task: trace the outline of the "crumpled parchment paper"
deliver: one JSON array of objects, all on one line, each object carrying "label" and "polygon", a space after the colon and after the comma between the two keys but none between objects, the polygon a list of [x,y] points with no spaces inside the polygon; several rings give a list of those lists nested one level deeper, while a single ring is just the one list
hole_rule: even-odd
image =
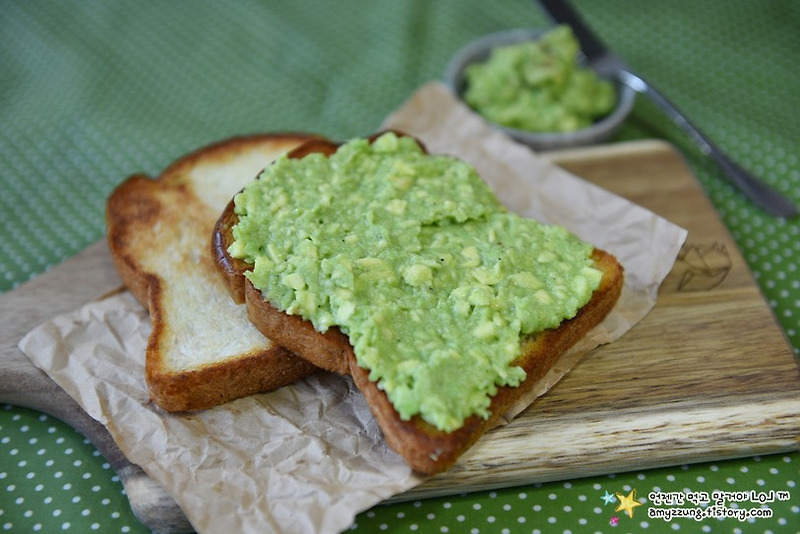
[{"label": "crumpled parchment paper", "polygon": [[[358,513],[425,481],[411,472],[399,456],[387,448],[361,394],[348,378],[321,373],[271,393],[250,396],[206,411],[187,414],[168,414],[150,402],[144,378],[144,351],[150,331],[148,314],[129,293],[123,292],[88,304],[72,313],[60,315],[31,331],[20,343],[20,349],[96,419],[105,425],[129,460],[139,465],[174,497],[197,532],[339,532],[350,526]],[[507,422],[561,378],[586,353],[599,344],[615,340],[645,316],[655,303],[658,287],[670,270],[687,232],[648,211],[569,174],[496,131],[460,103],[438,81],[423,86],[380,126],[408,132],[422,140],[430,152],[452,154],[472,163],[510,209],[545,222],[562,224],[584,239],[615,254],[626,268],[626,282],[621,300],[607,320],[565,355],[531,395],[517,404],[506,417]]]}]

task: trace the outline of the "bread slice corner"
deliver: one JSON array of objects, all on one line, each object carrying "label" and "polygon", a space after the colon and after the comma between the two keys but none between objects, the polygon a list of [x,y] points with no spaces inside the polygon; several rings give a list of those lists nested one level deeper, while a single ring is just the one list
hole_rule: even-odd
[{"label": "bread slice corner", "polygon": [[108,198],[106,206],[107,240],[114,264],[123,282],[135,297],[150,313],[152,328],[146,351],[146,380],[151,400],[169,412],[205,409],[248,395],[281,387],[316,371],[316,367],[273,342],[256,329],[248,319],[245,307],[232,301],[209,252],[211,236],[219,212],[232,196],[280,154],[314,137],[302,134],[268,134],[233,138],[207,146],[177,160],[155,179],[142,174],[133,175],[117,186]]}]

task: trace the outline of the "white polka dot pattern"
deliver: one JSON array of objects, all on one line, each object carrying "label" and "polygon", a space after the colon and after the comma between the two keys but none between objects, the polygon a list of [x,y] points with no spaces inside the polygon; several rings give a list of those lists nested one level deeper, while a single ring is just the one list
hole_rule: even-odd
[{"label": "white polka dot pattern", "polygon": [[[738,460],[694,466],[687,465],[635,474],[612,475],[565,482],[533,485],[521,491],[517,488],[414,502],[402,505],[380,505],[361,515],[350,531],[429,532],[470,532],[475,533],[514,532],[548,533],[613,532],[630,529],[635,532],[697,531],[714,532],[722,519],[708,519],[707,524],[692,518],[667,520],[649,517],[647,509],[664,509],[663,503],[650,498],[650,494],[671,495],[678,493],[688,496],[705,492],[710,496],[715,492],[740,492],[736,478],[719,476],[721,471],[747,473],[750,468]],[[758,529],[760,519],[738,520],[725,524],[725,532],[735,532],[738,526],[745,532],[790,532],[783,527],[795,528],[800,522],[800,506],[790,500],[754,505],[746,499],[728,504],[734,509],[743,510],[754,507],[771,510],[770,528]],[[798,468],[789,456],[776,455],[747,460],[768,475],[767,479],[758,479],[750,490],[768,495],[767,487],[777,491],[790,491],[794,484],[783,487],[782,472],[796,475]],[[615,494],[620,493],[626,496],[637,489],[636,502],[641,502],[631,517],[615,509],[621,501]],[[676,483],[675,471],[680,472],[681,481],[692,481],[688,487]],[[424,507],[429,510],[423,519],[411,511]],[[466,522],[476,512],[480,512],[481,518]],[[605,502],[605,494],[613,495],[614,500]],[[685,509],[695,507],[687,501]],[[696,508],[707,509],[711,503]]]},{"label": "white polka dot pattern", "polygon": [[57,420],[45,415],[26,410],[13,413],[10,406],[5,406],[0,421],[0,455],[3,459],[0,469],[0,531],[29,532],[48,532],[63,531],[132,532],[141,530],[141,525],[132,513],[122,486],[110,466],[84,437]]}]

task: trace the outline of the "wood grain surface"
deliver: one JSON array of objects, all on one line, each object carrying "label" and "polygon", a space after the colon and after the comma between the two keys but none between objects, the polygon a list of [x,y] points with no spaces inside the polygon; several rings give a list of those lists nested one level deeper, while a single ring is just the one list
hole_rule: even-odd
[{"label": "wood grain surface", "polygon": [[125,489],[135,516],[152,531],[162,533],[192,532],[191,525],[174,500],[162,486],[146,475],[141,468],[127,460],[103,425],[87,415],[77,403],[42,371],[36,368],[17,347],[18,341],[30,330],[53,316],[74,310],[92,299],[121,288],[121,282],[115,271],[104,240],[96,243],[61,264],[17,288],[0,296],[0,401],[35,409],[49,414],[65,422],[86,436],[115,470]]},{"label": "wood grain surface", "polygon": [[637,142],[552,153],[547,156],[567,170],[611,190],[689,230],[688,237],[674,267],[660,288],[658,303],[648,316],[620,339],[589,354],[567,376],[506,427],[496,429],[468,453],[452,468],[415,489],[412,497],[446,494],[453,487],[473,489],[555,480],[800,449],[800,370],[790,347],[733,240],[680,155],[673,147],[658,140]]},{"label": "wood grain surface", "polygon": [[[394,501],[522,484],[800,449],[800,372],[796,360],[734,242],[680,156],[670,145],[656,141],[638,141],[548,154],[564,168],[644,206],[689,230],[688,239],[671,273],[662,285],[657,305],[649,315],[621,339],[588,355],[572,372],[509,425],[491,431],[452,468]],[[0,400],[41,410],[62,419],[84,433],[118,471],[137,517],[155,532],[183,532],[190,528],[172,499],[139,468],[126,460],[103,427],[89,417],[17,349],[17,342],[31,328],[58,313],[67,311],[120,286],[103,241],[0,298]]]}]

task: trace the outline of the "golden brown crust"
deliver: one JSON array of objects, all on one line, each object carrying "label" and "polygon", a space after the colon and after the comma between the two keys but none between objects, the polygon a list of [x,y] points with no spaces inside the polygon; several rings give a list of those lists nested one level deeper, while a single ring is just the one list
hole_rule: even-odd
[{"label": "golden brown crust", "polygon": [[335,327],[331,328],[324,334],[317,332],[311,323],[297,316],[290,316],[273,307],[249,281],[244,274],[250,270],[250,264],[229,255],[228,248],[233,241],[232,229],[239,217],[233,211],[232,199],[216,224],[212,239],[212,254],[218,270],[234,302],[246,303],[249,320],[262,332],[270,332],[269,337],[277,344],[303,357],[320,368],[342,374],[348,374],[350,368],[344,351],[351,350],[348,338]]},{"label": "golden brown crust", "polygon": [[249,269],[249,265],[242,260],[232,257],[227,250],[229,246],[233,241],[232,229],[239,217],[234,212],[234,203],[231,199],[216,224],[211,239],[211,250],[212,256],[226,288],[232,298],[237,304],[245,303],[245,280],[244,273]]},{"label": "golden brown crust", "polygon": [[348,353],[352,353],[352,348],[347,337],[336,327],[331,327],[324,334],[317,331],[309,321],[304,320],[299,316],[289,315],[280,311],[263,298],[261,292],[253,286],[249,280],[245,278],[245,300],[250,321],[262,332],[271,332],[271,338],[276,343],[301,356],[319,368],[342,374],[349,374]]},{"label": "golden brown crust", "polygon": [[197,149],[187,154],[173,162],[158,176],[158,180],[167,183],[180,183],[182,179],[192,168],[210,161],[221,163],[231,160],[248,150],[264,147],[271,152],[292,150],[314,140],[323,138],[317,135],[299,132],[280,132],[237,136],[217,141]]},{"label": "golden brown crust", "polygon": [[[593,253],[594,266],[604,273],[600,284],[590,300],[575,317],[562,323],[557,329],[549,330],[523,340],[522,355],[514,362],[525,369],[527,377],[519,387],[503,387],[492,397],[491,416],[486,419],[476,416],[470,417],[460,429],[449,433],[440,431],[417,416],[403,422],[386,395],[376,383],[369,380],[369,372],[359,366],[349,340],[338,329],[332,328],[325,334],[318,333],[310,323],[297,316],[290,316],[273,307],[243,276],[250,266],[229,257],[227,249],[233,239],[230,230],[239,218],[233,211],[232,199],[216,225],[213,252],[217,263],[236,299],[243,299],[248,307],[248,316],[258,329],[295,353],[322,368],[351,375],[356,385],[363,394],[390,447],[401,455],[415,471],[425,474],[434,474],[450,467],[458,457],[494,425],[513,403],[529,391],[549,370],[561,354],[573,345],[604,319],[616,303],[622,290],[624,270],[614,256],[596,248]],[[318,140],[291,151],[288,157],[301,157],[312,152],[333,153],[339,145]]]},{"label": "golden brown crust", "polygon": [[[240,354],[234,361],[192,369],[177,373],[158,365],[146,365],[146,377],[151,400],[167,411],[172,412],[203,410],[254,394],[271,391],[292,383],[319,370],[308,362],[277,345],[272,345],[269,349]],[[148,343],[148,353],[155,349]]]},{"label": "golden brown crust", "polygon": [[[152,327],[146,353],[146,379],[152,400],[168,412],[203,409],[254,393],[275,389],[316,371],[315,367],[261,336],[241,351],[216,359],[215,347],[210,347],[207,362],[197,357],[184,367],[175,365],[166,355],[170,350],[191,350],[180,345],[182,321],[190,323],[192,310],[179,310],[180,296],[169,295],[177,289],[176,277],[194,281],[204,297],[222,283],[211,258],[206,254],[198,254],[197,250],[207,251],[207,243],[219,213],[219,207],[209,205],[199,197],[211,187],[193,181],[193,172],[206,170],[210,166],[230,166],[236,170],[239,157],[262,159],[267,165],[269,155],[288,150],[314,137],[301,134],[274,134],[233,138],[198,150],[174,162],[155,180],[141,174],[132,176],[119,185],[108,198],[106,207],[107,239],[113,262],[124,284],[150,312]],[[224,182],[219,189],[226,190]]]},{"label": "golden brown crust", "polygon": [[131,237],[125,229],[136,219],[144,224],[150,224],[156,215],[158,209],[155,204],[139,197],[140,183],[150,179],[144,175],[133,175],[117,187],[107,200],[106,212],[107,239],[113,262],[123,282],[137,300],[144,306],[148,307],[148,288],[151,283],[149,274],[139,271],[136,259],[127,251],[130,245]]},{"label": "golden brown crust", "polygon": [[450,467],[462,453],[498,422],[515,401],[527,393],[550,369],[562,353],[583,337],[608,314],[620,295],[624,275],[622,267],[612,255],[596,249],[593,254],[596,267],[604,272],[600,285],[590,300],[574,318],[564,322],[557,328],[526,338],[523,342],[522,354],[514,363],[524,368],[528,376],[519,387],[501,387],[493,397],[490,408],[491,416],[485,420],[476,415],[469,418],[461,428],[451,433],[440,432],[417,416],[408,421],[401,420],[385,393],[369,380],[369,371],[359,367],[352,351],[348,354],[350,371],[356,385],[365,396],[373,414],[383,430],[387,442],[392,449],[398,451],[416,471],[427,474],[434,474]]}]

